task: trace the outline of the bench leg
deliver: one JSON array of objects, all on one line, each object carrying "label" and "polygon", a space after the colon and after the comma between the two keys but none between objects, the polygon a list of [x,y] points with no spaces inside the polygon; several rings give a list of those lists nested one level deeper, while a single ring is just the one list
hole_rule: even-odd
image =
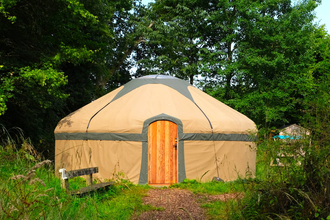
[{"label": "bench leg", "polygon": [[66,191],[69,191],[69,186],[68,179],[62,179],[61,177],[61,188],[66,189]]},{"label": "bench leg", "polygon": [[87,185],[93,185],[93,183],[92,174],[89,174],[89,177],[87,179]]}]

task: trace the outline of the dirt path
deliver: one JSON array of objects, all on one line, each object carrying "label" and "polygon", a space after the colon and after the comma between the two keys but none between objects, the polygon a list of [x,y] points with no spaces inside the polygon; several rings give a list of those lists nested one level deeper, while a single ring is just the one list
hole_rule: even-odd
[{"label": "dirt path", "polygon": [[160,220],[162,219],[166,220],[191,219],[202,220],[207,219],[206,210],[200,207],[201,203],[199,202],[205,202],[217,200],[225,201],[237,197],[237,194],[208,195],[197,195],[187,190],[179,189],[150,189],[147,196],[143,198],[144,204],[149,204],[155,207],[160,207],[164,209],[160,211],[151,211],[145,212],[138,216],[133,217],[133,219],[143,220],[148,219],[156,219]]}]

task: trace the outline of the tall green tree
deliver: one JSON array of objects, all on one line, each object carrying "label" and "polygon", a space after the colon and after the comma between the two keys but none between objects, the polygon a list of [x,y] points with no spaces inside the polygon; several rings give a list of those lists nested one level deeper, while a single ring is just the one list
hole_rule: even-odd
[{"label": "tall green tree", "polygon": [[204,50],[207,46],[206,41],[202,38],[207,22],[208,11],[204,9],[209,5],[209,1],[185,1],[167,0],[165,1],[156,1],[156,3],[150,5],[149,11],[146,15],[154,24],[151,31],[147,34],[145,43],[138,48],[137,53],[138,66],[137,75],[150,74],[155,74],[160,73],[173,75],[184,79],[188,79],[192,85],[194,82],[194,77],[201,73],[202,67]]},{"label": "tall green tree", "polygon": [[313,84],[312,88],[304,100],[302,100],[304,108],[304,118],[305,126],[309,128],[311,131],[314,141],[320,142],[320,147],[330,147],[323,145],[330,143],[330,133],[329,135],[330,127],[329,118],[330,104],[330,92],[329,88],[330,82],[330,36],[325,30],[324,26],[323,26],[315,30],[313,34],[314,44],[312,48],[314,55],[314,65],[311,66],[310,71],[313,76]]},{"label": "tall green tree", "polygon": [[251,1],[248,8],[237,5],[239,13],[237,21],[239,25],[236,31],[240,39],[235,43],[236,49],[235,53],[237,57],[231,60],[229,64],[232,67],[229,72],[220,70],[217,74],[222,75],[226,78],[225,85],[217,85],[212,93],[216,92],[218,98],[247,115],[259,125],[266,127],[279,126],[288,123],[298,122],[302,111],[301,101],[311,88],[312,84],[309,68],[313,63],[313,52],[310,50],[313,44],[312,34],[314,30],[312,22],[314,18],[313,11],[317,5],[316,1],[305,0],[294,5],[291,1],[285,0],[280,1]]},{"label": "tall green tree", "polygon": [[313,11],[320,1],[314,0],[306,0],[295,2],[288,0],[264,0],[260,1],[250,0],[221,0],[213,1],[185,0],[164,0],[151,5],[149,19],[155,22],[153,32],[149,33],[147,42],[137,49],[139,67],[137,74],[164,73],[174,75],[184,79],[189,79],[192,84],[198,80],[202,88],[213,96],[247,115],[259,125],[266,127],[282,125],[286,123],[298,122],[301,114],[301,101],[311,88],[312,84],[312,76],[309,69],[313,62],[313,55],[312,51],[314,26],[312,22],[314,18]]},{"label": "tall green tree", "polygon": [[[255,188],[251,190],[252,196],[241,207],[245,210],[241,212],[243,218],[255,219],[260,218],[305,219],[324,219],[329,218],[330,208],[330,194],[328,191],[330,184],[330,179],[328,175],[330,167],[330,119],[329,115],[330,109],[330,93],[329,89],[330,81],[330,76],[329,72],[330,64],[330,38],[323,27],[315,29],[312,35],[314,43],[312,47],[314,63],[310,66],[309,70],[312,74],[312,88],[305,96],[303,102],[303,116],[302,125],[310,131],[308,137],[293,141],[287,146],[281,149],[281,153],[286,155],[291,154],[296,155],[296,161],[302,161],[297,164],[291,162],[289,168],[276,171],[272,169],[268,171],[264,169],[265,172],[270,172],[266,175],[260,175],[261,183]],[[273,160],[278,154],[280,145],[285,145],[285,143],[276,141],[269,142],[265,141],[260,146],[260,152],[264,152],[264,158],[269,158],[264,161]],[[269,163],[265,162],[265,166],[269,167]],[[260,196],[260,192],[263,192],[262,196]]]},{"label": "tall green tree", "polygon": [[[28,0],[0,0],[0,74],[1,78],[0,85],[0,122],[8,127],[19,126],[33,139],[35,144],[47,142],[52,147],[53,130],[59,119],[103,94],[107,90],[114,89],[110,86],[100,87],[99,85],[103,78],[108,75],[110,71],[118,61],[118,55],[126,49],[118,44],[127,34],[123,31],[119,31],[124,22],[133,6],[133,1],[127,0],[117,2],[106,0]],[[122,79],[118,77],[119,70],[108,79],[118,83],[126,82],[129,78],[129,70],[119,72],[123,75]]]}]

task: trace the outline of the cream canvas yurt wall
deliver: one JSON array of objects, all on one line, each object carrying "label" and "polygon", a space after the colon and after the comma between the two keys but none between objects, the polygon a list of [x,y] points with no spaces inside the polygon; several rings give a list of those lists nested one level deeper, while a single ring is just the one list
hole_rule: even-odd
[{"label": "cream canvas yurt wall", "polygon": [[219,177],[226,181],[236,179],[238,175],[245,176],[246,172],[254,173],[256,164],[256,153],[249,132],[256,131],[256,126],[249,118],[215,99],[184,81],[174,77],[158,75],[152,75],[135,79],[67,116],[60,121],[55,130],[55,159],[56,173],[60,167],[71,170],[98,166],[100,172],[94,176],[100,179],[110,179],[119,173],[123,174],[134,183],[148,184],[148,178],[150,155],[148,151],[148,130],[151,123],[162,120],[174,122],[177,126],[177,164],[177,176],[179,183],[185,179],[199,179],[207,171],[202,181],[207,181],[215,177]]}]

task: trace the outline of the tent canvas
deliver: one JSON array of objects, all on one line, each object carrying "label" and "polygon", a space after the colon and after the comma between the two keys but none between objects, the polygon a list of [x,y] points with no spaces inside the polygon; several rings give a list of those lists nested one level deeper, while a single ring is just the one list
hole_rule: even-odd
[{"label": "tent canvas", "polygon": [[[152,155],[148,153],[148,146],[151,142],[148,138],[148,131],[153,123],[158,121],[171,122],[177,126],[177,138],[176,142],[177,158],[177,170],[175,174],[178,182],[182,182],[185,178],[192,179],[197,179],[206,173],[202,181],[207,181],[215,177],[219,177],[227,181],[236,179],[238,175],[243,175],[255,172],[256,154],[250,134],[256,131],[256,125],[247,117],[182,80],[170,76],[152,75],[135,79],[81,108],[61,120],[55,130],[55,167],[69,170],[99,166],[99,172],[96,178],[102,179],[110,179],[121,173],[134,183],[146,184],[151,183],[150,179]],[[174,145],[175,140],[163,140],[159,139],[157,146]],[[166,154],[167,150],[160,150],[158,154]],[[164,164],[163,159],[157,159]],[[159,169],[164,165],[158,165]]]}]

